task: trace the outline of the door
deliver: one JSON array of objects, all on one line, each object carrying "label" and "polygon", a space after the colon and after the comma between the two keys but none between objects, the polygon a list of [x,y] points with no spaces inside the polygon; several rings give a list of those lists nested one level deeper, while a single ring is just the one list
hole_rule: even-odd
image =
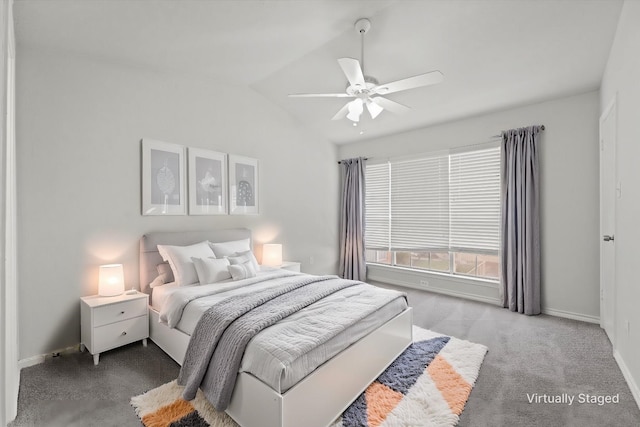
[{"label": "door", "polygon": [[615,296],[615,216],[617,199],[621,196],[621,188],[616,177],[616,141],[617,103],[615,98],[604,111],[600,119],[600,324],[607,334],[615,349],[615,313],[616,309]]}]

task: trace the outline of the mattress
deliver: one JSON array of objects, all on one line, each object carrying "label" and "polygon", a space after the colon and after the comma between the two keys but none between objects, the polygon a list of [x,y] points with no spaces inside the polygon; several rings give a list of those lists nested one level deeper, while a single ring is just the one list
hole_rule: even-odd
[{"label": "mattress", "polygon": [[[311,305],[267,328],[254,337],[248,344],[239,371],[250,373],[279,393],[284,393],[323,363],[400,313],[408,307],[403,293],[392,290],[376,288],[371,285],[361,284],[331,295]],[[253,292],[276,285],[288,275],[301,274],[276,270],[262,270],[256,279],[235,282],[227,281],[214,284],[189,287],[180,287],[170,284],[154,288],[152,302],[152,306],[159,311],[161,320],[173,325],[182,332],[191,335],[203,313],[213,304],[232,295]],[[322,343],[301,354],[292,355],[287,352],[286,345],[287,341],[304,342],[323,319],[331,319],[337,316],[346,316],[343,312],[345,301],[352,305],[355,301],[370,313]],[[182,298],[186,300],[180,316],[175,316],[175,300]],[[214,294],[196,297],[192,295],[201,295],[211,291]]]}]

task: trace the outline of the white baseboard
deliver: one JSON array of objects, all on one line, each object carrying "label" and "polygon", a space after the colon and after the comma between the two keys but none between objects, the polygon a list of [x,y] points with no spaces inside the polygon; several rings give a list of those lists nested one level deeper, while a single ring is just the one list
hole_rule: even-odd
[{"label": "white baseboard", "polygon": [[[487,303],[494,305],[501,305],[501,301],[497,298],[489,296],[474,294],[439,287],[429,286],[424,286],[411,282],[388,276],[390,275],[379,274],[371,268],[367,276],[368,280],[416,289],[477,301]],[[566,318],[596,324],[600,324],[600,320],[599,316],[595,316],[555,309],[547,308],[543,308],[541,313],[557,317]]]},{"label": "white baseboard", "polygon": [[600,325],[600,320],[599,316],[588,315],[577,313],[561,310],[547,308],[543,308],[542,313],[548,315],[576,320]]},{"label": "white baseboard", "polygon": [[616,361],[623,375],[638,406],[640,409],[640,389],[637,384],[630,372],[622,357],[618,351],[615,349],[613,354]]},{"label": "white baseboard", "polygon": [[21,370],[25,368],[39,364],[44,363],[46,355],[36,355],[38,356],[34,356],[24,359],[20,359],[18,362],[18,366],[20,370]]},{"label": "white baseboard", "polygon": [[18,360],[18,368],[21,370],[28,367],[43,363],[47,357],[51,357],[52,354],[59,353],[66,353],[75,351],[79,351],[78,343],[77,345],[70,346],[66,348],[53,351],[49,353],[34,356],[24,359]]},{"label": "white baseboard", "polygon": [[5,384],[2,385],[3,389],[0,391],[0,395],[4,400],[4,413],[0,410],[0,425],[6,425],[17,417],[17,409],[19,389],[20,379],[20,369],[19,369],[11,375],[7,372],[5,379]]}]

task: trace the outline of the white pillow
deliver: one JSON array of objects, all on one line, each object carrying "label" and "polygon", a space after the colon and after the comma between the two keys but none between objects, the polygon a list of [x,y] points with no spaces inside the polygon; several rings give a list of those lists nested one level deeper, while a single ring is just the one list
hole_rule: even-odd
[{"label": "white pillow", "polygon": [[251,250],[250,243],[250,239],[249,238],[245,239],[218,243],[208,242],[211,248],[215,254],[216,258],[222,258],[226,256],[232,256],[239,252],[243,252]]},{"label": "white pillow", "polygon": [[250,250],[248,251],[236,253],[234,256],[227,257],[231,265],[242,264],[246,262],[251,262],[256,272],[260,270],[260,268],[256,258],[254,254]]},{"label": "white pillow", "polygon": [[223,259],[207,258],[198,258],[192,257],[191,259],[193,262],[201,285],[213,283],[232,278],[228,268],[230,264],[228,259],[224,258]]},{"label": "white pillow", "polygon": [[248,278],[255,277],[257,273],[255,269],[250,261],[241,264],[229,265],[228,269],[234,281]]},{"label": "white pillow", "polygon": [[198,276],[194,265],[191,259],[192,257],[203,258],[216,257],[207,240],[193,245],[186,246],[157,245],[160,254],[164,260],[169,262],[175,279],[175,283],[179,286],[189,285],[198,282]]}]

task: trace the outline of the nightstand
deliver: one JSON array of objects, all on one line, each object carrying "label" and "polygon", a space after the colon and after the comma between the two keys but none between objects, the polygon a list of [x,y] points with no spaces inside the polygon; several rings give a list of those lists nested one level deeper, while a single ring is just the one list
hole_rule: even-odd
[{"label": "nightstand", "polygon": [[113,297],[106,297],[95,295],[81,298],[81,338],[80,351],[88,350],[93,356],[94,365],[98,365],[100,353],[127,344],[140,340],[146,348],[149,334],[148,305],[148,295],[143,293],[125,294]]},{"label": "nightstand", "polygon": [[283,261],[282,265],[278,268],[282,269],[296,272],[300,272],[301,270],[301,263],[299,262],[287,261]]}]

